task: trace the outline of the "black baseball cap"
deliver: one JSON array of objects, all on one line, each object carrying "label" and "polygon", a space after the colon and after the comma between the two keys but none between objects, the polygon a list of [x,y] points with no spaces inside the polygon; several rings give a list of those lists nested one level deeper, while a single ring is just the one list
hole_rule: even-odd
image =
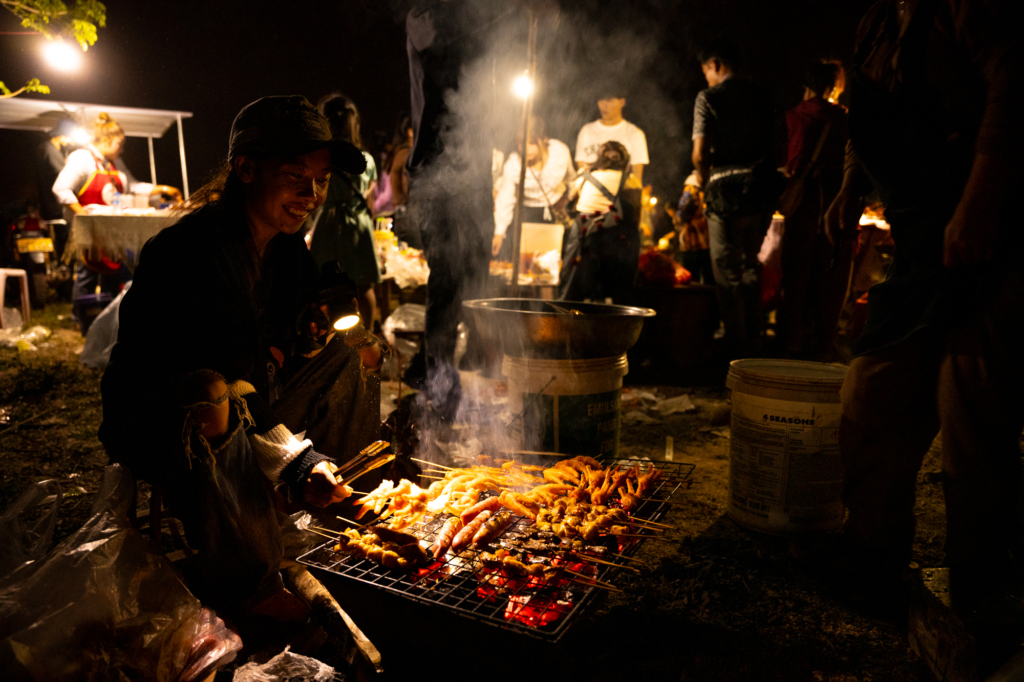
[{"label": "black baseball cap", "polygon": [[245,106],[237,115],[232,125],[229,147],[229,159],[248,154],[273,155],[277,154],[302,155],[325,147],[330,150],[332,167],[342,171],[358,174],[365,170],[366,162],[362,152],[349,142],[332,138],[328,122],[307,99],[300,95],[264,97]]}]

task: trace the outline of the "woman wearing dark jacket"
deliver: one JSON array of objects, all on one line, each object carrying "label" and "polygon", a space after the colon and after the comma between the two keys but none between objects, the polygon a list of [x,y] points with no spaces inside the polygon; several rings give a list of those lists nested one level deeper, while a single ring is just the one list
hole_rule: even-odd
[{"label": "woman wearing dark jacket", "polygon": [[357,400],[334,400],[333,392],[358,387],[359,359],[342,343],[323,338],[329,326],[318,304],[319,283],[316,267],[298,232],[305,218],[323,203],[332,169],[361,172],[363,158],[352,146],[332,139],[326,122],[303,97],[267,97],[244,107],[233,123],[228,162],[215,180],[196,193],[191,213],[153,238],[143,249],[133,285],[121,304],[118,340],[102,382],[104,418],[99,434],[112,460],[127,465],[136,475],[161,487],[172,513],[183,521],[190,544],[199,550],[200,579],[189,584],[203,600],[235,613],[256,613],[282,589],[278,567],[283,553],[272,488],[284,483],[293,498],[321,507],[344,499],[352,492],[334,475],[332,460],[312,447],[342,459],[345,453],[327,437],[323,416],[330,398],[334,425],[344,424],[351,439],[373,441],[373,433],[360,437],[361,422],[375,421],[354,411]]}]

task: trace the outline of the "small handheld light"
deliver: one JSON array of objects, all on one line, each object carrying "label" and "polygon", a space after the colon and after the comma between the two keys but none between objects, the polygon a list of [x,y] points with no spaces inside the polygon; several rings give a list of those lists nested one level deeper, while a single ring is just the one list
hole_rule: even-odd
[{"label": "small handheld light", "polygon": [[358,314],[345,314],[334,322],[333,327],[336,331],[346,331],[353,328],[361,322],[361,319]]}]

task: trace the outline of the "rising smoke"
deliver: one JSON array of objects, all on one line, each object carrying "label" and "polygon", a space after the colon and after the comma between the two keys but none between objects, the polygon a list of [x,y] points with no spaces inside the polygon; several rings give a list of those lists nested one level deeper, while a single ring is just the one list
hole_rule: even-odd
[{"label": "rising smoke", "polygon": [[[674,202],[689,164],[689,110],[693,102],[680,99],[680,92],[691,85],[696,68],[668,30],[651,17],[636,16],[626,23],[609,16],[606,3],[581,3],[552,12],[553,3],[546,5],[538,25],[537,84],[533,113],[545,119],[548,136],[560,140],[575,152],[576,137],[583,124],[599,117],[597,102],[599,92],[610,84],[626,89],[627,104],[623,115],[646,132],[651,161],[644,180],[655,183],[655,192]],[[444,152],[428,171],[413,179],[421,196],[444,196],[457,215],[472,217],[450,238],[452,251],[463,254],[468,230],[488,244],[494,227],[490,216],[480,210],[480,194],[489,188],[491,151],[513,152],[523,104],[511,91],[512,81],[527,68],[528,3],[479,1],[435,4],[443,12],[457,5],[462,10],[441,40],[458,39],[463,60],[456,84],[446,95],[447,114],[441,136]],[[523,417],[482,403],[480,393],[467,385],[455,416],[455,423],[473,423],[484,453],[522,447],[508,426],[521,429]],[[439,433],[422,433],[420,455],[429,459]],[[501,329],[497,333],[507,340],[524,338],[521,329]],[[530,433],[521,435],[526,443],[540,442],[542,434]],[[529,348],[504,348],[511,355],[527,355]],[[451,382],[450,377],[438,372],[431,379],[436,382]],[[442,394],[448,386],[428,386],[433,395]],[[482,291],[482,281],[472,281],[468,289]],[[489,373],[500,374],[500,367],[491,367]]]}]

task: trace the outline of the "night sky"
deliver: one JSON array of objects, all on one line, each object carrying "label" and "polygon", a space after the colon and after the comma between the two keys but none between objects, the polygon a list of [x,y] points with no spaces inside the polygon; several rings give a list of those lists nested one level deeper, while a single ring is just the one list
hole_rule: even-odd
[{"label": "night sky", "polygon": [[[302,94],[313,100],[335,89],[348,94],[361,109],[364,141],[371,147],[381,135],[389,137],[399,115],[410,107],[404,30],[385,0],[292,0],[288,2],[164,0],[108,0],[107,24],[76,75],[54,73],[40,58],[41,36],[0,35],[0,76],[12,89],[35,76],[51,87],[51,99],[193,112],[195,117],[184,122],[190,186],[194,191],[224,158],[232,118],[246,103],[269,94]],[[573,147],[579,124],[598,117],[595,103],[587,104],[595,76],[625,67],[627,80],[634,82],[624,115],[646,131],[653,164],[644,175],[661,197],[676,198],[689,164],[689,135],[694,95],[705,86],[695,55],[701,43],[718,34],[732,35],[744,48],[749,73],[772,91],[779,113],[797,104],[802,94],[801,79],[807,63],[819,57],[849,59],[857,23],[870,0],[635,0],[613,3],[606,0],[579,0],[561,3],[567,8],[557,27],[541,26],[539,75],[558,73],[538,99],[538,110],[549,119],[549,133]],[[0,129],[0,206],[35,195],[31,151],[42,135]],[[177,135],[173,126],[163,139],[154,140],[159,181],[181,186]],[[129,138],[124,160],[141,180],[149,179],[145,139]],[[14,16],[0,11],[0,32],[22,30]]]}]

